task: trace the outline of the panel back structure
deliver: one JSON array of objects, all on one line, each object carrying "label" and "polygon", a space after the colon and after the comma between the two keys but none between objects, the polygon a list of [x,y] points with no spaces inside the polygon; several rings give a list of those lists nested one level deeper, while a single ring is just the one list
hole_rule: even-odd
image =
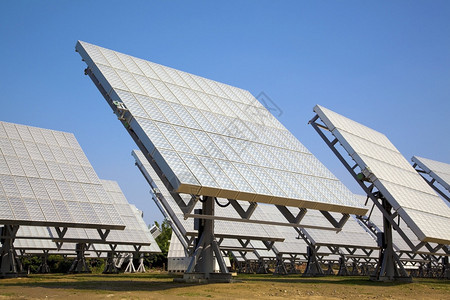
[{"label": "panel back structure", "polygon": [[[313,108],[316,115],[310,123],[357,181],[373,202],[383,213],[384,219],[383,250],[382,260],[378,270],[384,274],[379,275],[378,280],[391,280],[403,278],[405,273],[401,266],[397,269],[400,263],[393,249],[392,242],[392,228],[396,230],[408,244],[413,252],[417,251],[423,247],[434,250],[430,243],[438,243],[438,248],[447,250],[445,245],[450,243],[450,209],[425,181],[418,174],[385,135],[318,105]],[[403,232],[394,218],[399,218],[408,225],[420,241],[417,245],[411,242]],[[341,150],[335,147],[339,145],[343,146]],[[350,156],[343,156],[342,150]],[[319,118],[323,123],[318,123]]]},{"label": "panel back structure", "polygon": [[414,168],[437,193],[446,200],[450,202],[450,164],[445,163],[429,159],[416,156],[413,156],[411,160],[412,160]]},{"label": "panel back structure", "polygon": [[[278,254],[282,254],[286,257],[295,258],[298,256],[304,256],[308,263],[305,271],[305,275],[312,276],[323,274],[320,264],[322,257],[332,254],[336,254],[347,260],[351,258],[358,261],[366,261],[373,260],[373,253],[376,253],[379,248],[373,236],[361,227],[353,216],[347,222],[340,232],[335,232],[311,228],[292,228],[284,227],[279,229],[284,235],[285,241],[282,243],[275,242],[273,249]],[[316,211],[310,211],[304,218],[306,223],[313,223],[319,226],[327,222],[321,213]],[[275,207],[268,205],[261,205],[260,207],[265,213],[270,218],[274,220],[284,218]],[[282,274],[284,266],[281,266]],[[283,263],[285,259],[279,262]]]},{"label": "panel back structure", "polygon": [[[429,243],[432,247],[430,249],[423,247],[414,252],[413,252],[409,246],[397,231],[395,229],[392,233],[393,241],[393,247],[404,267],[409,266],[417,266],[425,267],[430,266],[437,267],[441,267],[441,263],[443,258],[450,255],[440,248],[434,243]],[[368,214],[364,216],[357,216],[361,226],[372,232],[378,237],[383,231],[383,214],[377,207],[368,201],[367,196],[359,195],[354,195],[363,203],[364,203],[369,210]],[[401,223],[400,226],[403,232],[413,244],[420,244],[420,241],[412,231],[406,224]]]}]

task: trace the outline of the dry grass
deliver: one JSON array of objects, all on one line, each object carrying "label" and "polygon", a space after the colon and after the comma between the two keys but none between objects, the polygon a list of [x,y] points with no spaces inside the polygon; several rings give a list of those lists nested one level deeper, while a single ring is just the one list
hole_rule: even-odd
[{"label": "dry grass", "polygon": [[364,277],[337,277],[303,278],[299,275],[280,276],[266,275],[239,275],[238,279],[242,282],[229,284],[210,284],[204,285],[173,283],[173,277],[163,273],[148,273],[144,274],[129,274],[107,275],[92,274],[84,275],[32,275],[27,278],[4,279],[0,280],[0,299],[126,299],[261,299],[365,299],[450,299],[450,281],[446,280],[422,279],[415,279],[413,283],[380,283],[372,282]]}]

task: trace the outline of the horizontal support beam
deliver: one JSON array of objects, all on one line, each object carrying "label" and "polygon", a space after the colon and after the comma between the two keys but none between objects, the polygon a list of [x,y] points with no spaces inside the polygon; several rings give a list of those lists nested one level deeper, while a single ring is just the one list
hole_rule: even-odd
[{"label": "horizontal support beam", "polygon": [[270,225],[283,226],[291,227],[304,228],[316,229],[333,231],[337,232],[342,230],[338,228],[310,225],[296,224],[284,222],[279,222],[263,220],[253,220],[237,218],[219,216],[215,216],[196,214],[185,214],[183,217],[188,218],[211,219],[218,220],[238,222],[250,223]]}]

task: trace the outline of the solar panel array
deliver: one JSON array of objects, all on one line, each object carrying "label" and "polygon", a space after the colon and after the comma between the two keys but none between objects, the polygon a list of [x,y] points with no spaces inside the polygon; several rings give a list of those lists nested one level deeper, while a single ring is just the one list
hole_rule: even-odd
[{"label": "solar panel array", "polygon": [[448,191],[450,192],[450,164],[445,163],[437,161],[416,156],[412,156],[412,161],[415,163],[423,170],[440,184]]},{"label": "solar panel array", "polygon": [[[137,164],[142,168],[155,183],[166,202],[165,203],[161,203],[173,221],[178,223],[183,235],[197,236],[198,232],[194,228],[194,219],[191,218],[185,219],[182,210],[160,179],[141,151],[133,150],[132,154],[136,160]],[[217,220],[215,222],[215,235],[220,236],[236,237],[237,238],[242,237],[264,239],[270,240],[275,239],[282,239],[281,235],[275,227],[270,225],[261,226],[261,224],[232,222],[227,221]],[[235,210],[230,205],[229,207],[217,209],[215,213],[218,216],[241,218]],[[268,219],[261,211],[257,209],[254,213],[258,219],[263,220]],[[184,202],[187,203],[191,195],[181,194],[179,195],[184,198]],[[226,203],[227,199],[220,199],[221,203]],[[196,208],[201,208],[201,203],[198,203]]]},{"label": "solar panel array", "polygon": [[314,110],[320,118],[342,145],[361,169],[363,173],[382,193],[393,207],[421,241],[425,241],[450,244],[450,209],[425,181],[418,174],[385,135],[318,105]]},{"label": "solar panel array", "polygon": [[69,133],[4,122],[0,122],[0,223],[21,225],[78,226],[98,228],[111,228],[122,229],[124,226],[120,218],[116,218],[118,212],[106,200],[108,196],[102,186],[95,172],[73,134]]},{"label": "solar panel array", "polygon": [[117,101],[124,104],[132,116],[127,122],[140,139],[177,192],[309,208],[351,213],[365,213],[357,205],[351,192],[321,163],[260,103],[248,91],[93,45],[79,41],[75,47],[88,66],[110,104]]},{"label": "solar panel array", "polygon": [[[95,248],[104,251],[112,251],[108,244],[124,245],[117,248],[118,253],[120,248],[125,252],[131,252],[130,249],[134,249],[133,245],[149,246],[142,250],[146,252],[161,252],[156,242],[150,232],[147,228],[139,212],[135,206],[129,204],[117,182],[109,180],[100,180],[108,196],[108,200],[115,208],[118,212],[118,217],[121,218],[126,226],[124,230],[111,230],[105,241],[100,241],[97,230],[80,228],[69,228],[63,239],[68,241],[79,242],[93,242],[96,244],[107,244],[104,246],[96,245]],[[55,240],[58,240],[56,230],[50,227],[51,234]]]}]

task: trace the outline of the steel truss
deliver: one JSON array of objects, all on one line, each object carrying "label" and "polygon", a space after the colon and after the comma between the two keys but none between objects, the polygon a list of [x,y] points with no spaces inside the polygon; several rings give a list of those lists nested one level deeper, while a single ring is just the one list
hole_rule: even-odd
[{"label": "steel truss", "polygon": [[[378,264],[376,270],[371,279],[378,281],[389,281],[398,280],[411,281],[411,277],[406,272],[398,256],[395,252],[393,247],[392,230],[396,230],[408,245],[412,252],[418,252],[423,246],[432,253],[442,249],[448,254],[449,251],[445,245],[440,244],[435,247],[426,242],[421,242],[416,245],[410,240],[400,227],[400,217],[396,211],[392,212],[392,207],[382,194],[369,179],[365,177],[359,166],[350,158],[347,161],[336,147],[339,143],[338,139],[333,136],[331,140],[324,132],[330,132],[329,128],[325,125],[317,123],[319,117],[317,114],[308,122],[316,131],[358,183],[377,208],[383,213],[383,232],[375,232],[379,238],[379,244],[381,248]],[[366,222],[362,216],[359,220]]]}]

